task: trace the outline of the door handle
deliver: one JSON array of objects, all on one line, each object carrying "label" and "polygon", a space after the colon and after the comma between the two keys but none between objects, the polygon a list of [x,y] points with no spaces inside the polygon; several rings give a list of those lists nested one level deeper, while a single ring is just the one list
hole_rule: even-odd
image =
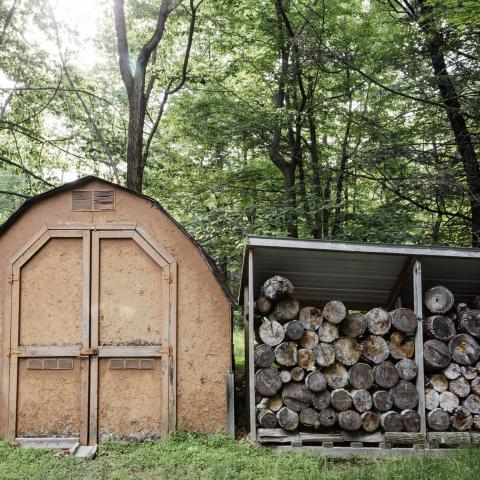
[{"label": "door handle", "polygon": [[82,348],[80,351],[80,356],[87,356],[98,355],[99,353],[99,349],[97,348]]}]

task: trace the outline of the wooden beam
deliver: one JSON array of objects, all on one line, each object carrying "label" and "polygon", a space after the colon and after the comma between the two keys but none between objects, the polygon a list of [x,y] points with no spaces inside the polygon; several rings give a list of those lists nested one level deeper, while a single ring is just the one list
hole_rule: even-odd
[{"label": "wooden beam", "polygon": [[413,266],[417,258],[413,256],[408,256],[405,261],[398,275],[391,292],[389,298],[387,302],[387,310],[391,310],[395,304],[395,302],[404,285],[409,273]]},{"label": "wooden beam", "polygon": [[250,424],[251,440],[255,442],[257,438],[256,425],[255,391],[255,387],[254,352],[254,341],[255,337],[254,326],[254,290],[253,292],[254,278],[253,249],[250,249],[248,255],[248,338],[248,347],[249,369],[248,373],[249,377],[249,389],[250,409],[249,414]]}]

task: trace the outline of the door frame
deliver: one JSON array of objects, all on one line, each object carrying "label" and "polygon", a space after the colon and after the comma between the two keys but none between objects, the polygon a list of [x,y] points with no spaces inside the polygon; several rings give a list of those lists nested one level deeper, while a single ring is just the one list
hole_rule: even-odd
[{"label": "door frame", "polygon": [[[72,224],[46,225],[9,260],[9,282],[11,287],[8,293],[10,305],[9,312],[10,316],[5,319],[4,337],[9,338],[7,357],[2,374],[3,385],[8,386],[8,391],[2,393],[2,403],[5,407],[7,426],[7,438],[25,443],[25,439],[16,438],[18,379],[18,359],[34,356],[68,356],[80,358],[81,380],[80,419],[80,444],[96,444],[98,440],[98,358],[114,356],[115,349],[122,348],[122,356],[149,356],[161,358],[162,391],[159,395],[168,401],[162,401],[162,431],[166,434],[175,430],[177,419],[176,394],[176,345],[177,323],[177,264],[175,258],[153,240],[151,236],[140,226],[130,223],[112,224]],[[83,355],[82,352],[91,350],[91,344],[98,345],[99,244],[100,238],[130,238],[163,269],[163,279],[168,283],[168,295],[165,300],[164,311],[169,312],[162,326],[162,346],[142,347],[142,353],[133,346],[117,347],[104,347],[99,355]],[[54,347],[19,347],[20,291],[21,267],[41,249],[52,238],[81,238],[83,243],[82,274],[82,345],[69,345]],[[46,444],[71,445],[75,439],[69,438],[30,438],[28,444],[41,446]]]}]

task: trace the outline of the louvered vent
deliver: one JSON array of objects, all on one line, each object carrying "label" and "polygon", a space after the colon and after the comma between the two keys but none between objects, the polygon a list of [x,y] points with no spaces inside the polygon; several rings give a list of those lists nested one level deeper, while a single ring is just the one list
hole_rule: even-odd
[{"label": "louvered vent", "polygon": [[27,365],[27,369],[34,370],[60,370],[73,369],[73,358],[32,358],[28,360]]},{"label": "louvered vent", "polygon": [[77,190],[72,192],[72,211],[92,211],[93,195],[93,191]]},{"label": "louvered vent", "polygon": [[72,211],[110,211],[115,209],[115,192],[112,190],[98,190],[94,191],[84,190],[77,190],[72,192]]},{"label": "louvered vent", "polygon": [[94,202],[93,211],[103,211],[114,210],[115,202],[115,196],[113,190],[101,190],[97,191],[94,191]]},{"label": "louvered vent", "polygon": [[110,360],[109,365],[110,370],[138,369],[143,370],[150,370],[155,369],[155,359],[151,358],[141,358],[143,359],[135,358],[128,358],[124,359],[120,358],[115,358]]}]

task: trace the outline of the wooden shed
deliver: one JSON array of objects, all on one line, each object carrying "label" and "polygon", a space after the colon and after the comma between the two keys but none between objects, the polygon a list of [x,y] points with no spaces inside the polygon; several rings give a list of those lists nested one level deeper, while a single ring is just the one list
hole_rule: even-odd
[{"label": "wooden shed", "polygon": [[90,176],[39,195],[25,202],[0,229],[0,312],[1,338],[0,435],[23,444],[66,446],[76,443],[92,445],[109,436],[136,439],[156,438],[177,429],[204,432],[231,431],[232,377],[232,299],[214,264],[198,243],[153,199],[98,178]]}]

